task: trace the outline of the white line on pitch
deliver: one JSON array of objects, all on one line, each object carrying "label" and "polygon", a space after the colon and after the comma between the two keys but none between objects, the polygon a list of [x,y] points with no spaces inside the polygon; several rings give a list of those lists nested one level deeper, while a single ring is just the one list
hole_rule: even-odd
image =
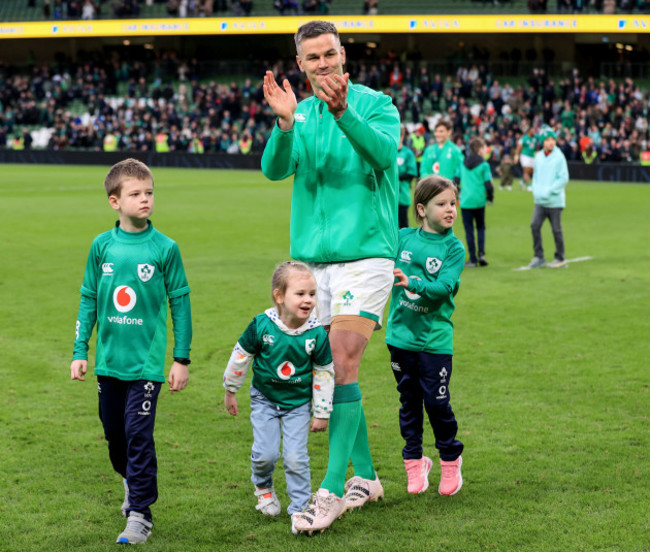
[{"label": "white line on pitch", "polygon": [[[580,262],[590,260],[594,259],[593,258],[592,256],[582,256],[584,257],[579,257],[572,259],[567,259],[566,262],[569,263]],[[527,266],[524,266],[516,268],[512,269],[515,271],[521,271],[530,270],[532,269]]]}]

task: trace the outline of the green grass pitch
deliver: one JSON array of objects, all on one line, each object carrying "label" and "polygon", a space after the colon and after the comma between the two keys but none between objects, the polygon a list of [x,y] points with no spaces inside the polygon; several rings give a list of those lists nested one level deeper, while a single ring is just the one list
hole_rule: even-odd
[{"label": "green grass pitch", "polygon": [[[397,417],[399,403],[381,330],[371,341],[360,372],[373,458],[386,491],[386,500],[345,517],[324,534],[312,538],[291,536],[288,515],[266,520],[254,508],[249,461],[251,438],[246,391],[240,392],[241,415],[232,419],[223,408],[222,374],[231,348],[252,317],[270,305],[270,274],[277,263],[288,258],[290,182],[271,183],[258,172],[156,169],[155,226],[179,242],[192,292],[194,334],[190,385],[180,395],[161,394],[156,431],[160,496],[154,508],[155,526],[147,551],[295,551],[300,550],[641,552],[650,550],[649,500],[649,384],[650,286],[649,225],[650,186],[588,182],[570,182],[564,224],[568,258],[594,257],[563,270],[514,271],[533,257],[529,225],[532,208],[530,193],[497,191],[495,205],[487,208],[487,255],[490,267],[465,270],[457,299],[454,371],[450,390],[464,445],[464,489],[456,497],[441,497],[436,493],[439,468],[433,465],[431,491],[419,496],[407,495]],[[121,481],[111,470],[97,412],[96,388],[93,376],[84,383],[69,381],[69,368],[81,280],[91,239],[115,223],[101,184],[108,168],[0,165],[0,377],[0,551],[113,551],[115,538],[123,528]],[[326,469],[327,435],[310,436],[312,480],[315,490]],[[281,464],[275,481],[284,508],[287,502]],[[543,229],[548,258],[553,254],[549,225]],[[435,457],[431,430],[425,432],[426,452]],[[465,239],[459,221],[455,233]]]}]

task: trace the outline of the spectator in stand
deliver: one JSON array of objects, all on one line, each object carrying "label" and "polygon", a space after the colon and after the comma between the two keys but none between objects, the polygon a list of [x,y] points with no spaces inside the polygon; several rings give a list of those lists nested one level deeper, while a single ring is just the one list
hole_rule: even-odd
[{"label": "spectator in stand", "polygon": [[298,15],[299,9],[299,3],[295,0],[274,0],[273,5],[276,10],[281,14],[279,15],[284,15],[287,13],[293,13],[294,15]]},{"label": "spectator in stand", "polygon": [[81,20],[91,20],[95,18],[96,14],[96,7],[93,0],[84,0],[81,15]]},{"label": "spectator in stand", "polygon": [[378,0],[364,0],[362,11],[363,15],[370,15],[370,16],[378,14]]}]

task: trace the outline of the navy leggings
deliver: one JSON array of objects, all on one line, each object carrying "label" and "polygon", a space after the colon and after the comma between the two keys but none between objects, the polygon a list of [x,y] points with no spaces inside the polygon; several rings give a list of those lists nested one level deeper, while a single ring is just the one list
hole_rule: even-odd
[{"label": "navy leggings", "polygon": [[391,364],[400,396],[401,407],[399,413],[399,421],[401,434],[406,443],[402,453],[404,459],[420,459],[423,455],[423,423],[425,409],[435,437],[435,446],[438,450],[441,459],[445,461],[455,461],[463,452],[463,443],[456,439],[458,428],[457,422],[450,404],[449,383],[452,371],[452,356],[409,351],[388,345],[391,357]]}]

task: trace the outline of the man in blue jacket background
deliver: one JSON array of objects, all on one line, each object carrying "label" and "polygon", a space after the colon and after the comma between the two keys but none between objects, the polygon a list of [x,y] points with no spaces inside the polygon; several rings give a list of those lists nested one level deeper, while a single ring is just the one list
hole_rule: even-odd
[{"label": "man in blue jacket background", "polygon": [[[544,147],[535,155],[532,188],[534,204],[531,226],[533,240],[534,256],[528,267],[532,269],[547,266],[551,268],[564,268],[568,266],[565,257],[565,251],[563,233],[561,223],[562,212],[565,207],[565,189],[569,180],[569,173],[565,156],[556,145],[557,135],[550,127],[544,127],[542,131],[540,137]],[[541,228],[546,218],[550,221],[555,243],[555,249],[554,260],[547,265],[545,259],[542,241]]]}]

